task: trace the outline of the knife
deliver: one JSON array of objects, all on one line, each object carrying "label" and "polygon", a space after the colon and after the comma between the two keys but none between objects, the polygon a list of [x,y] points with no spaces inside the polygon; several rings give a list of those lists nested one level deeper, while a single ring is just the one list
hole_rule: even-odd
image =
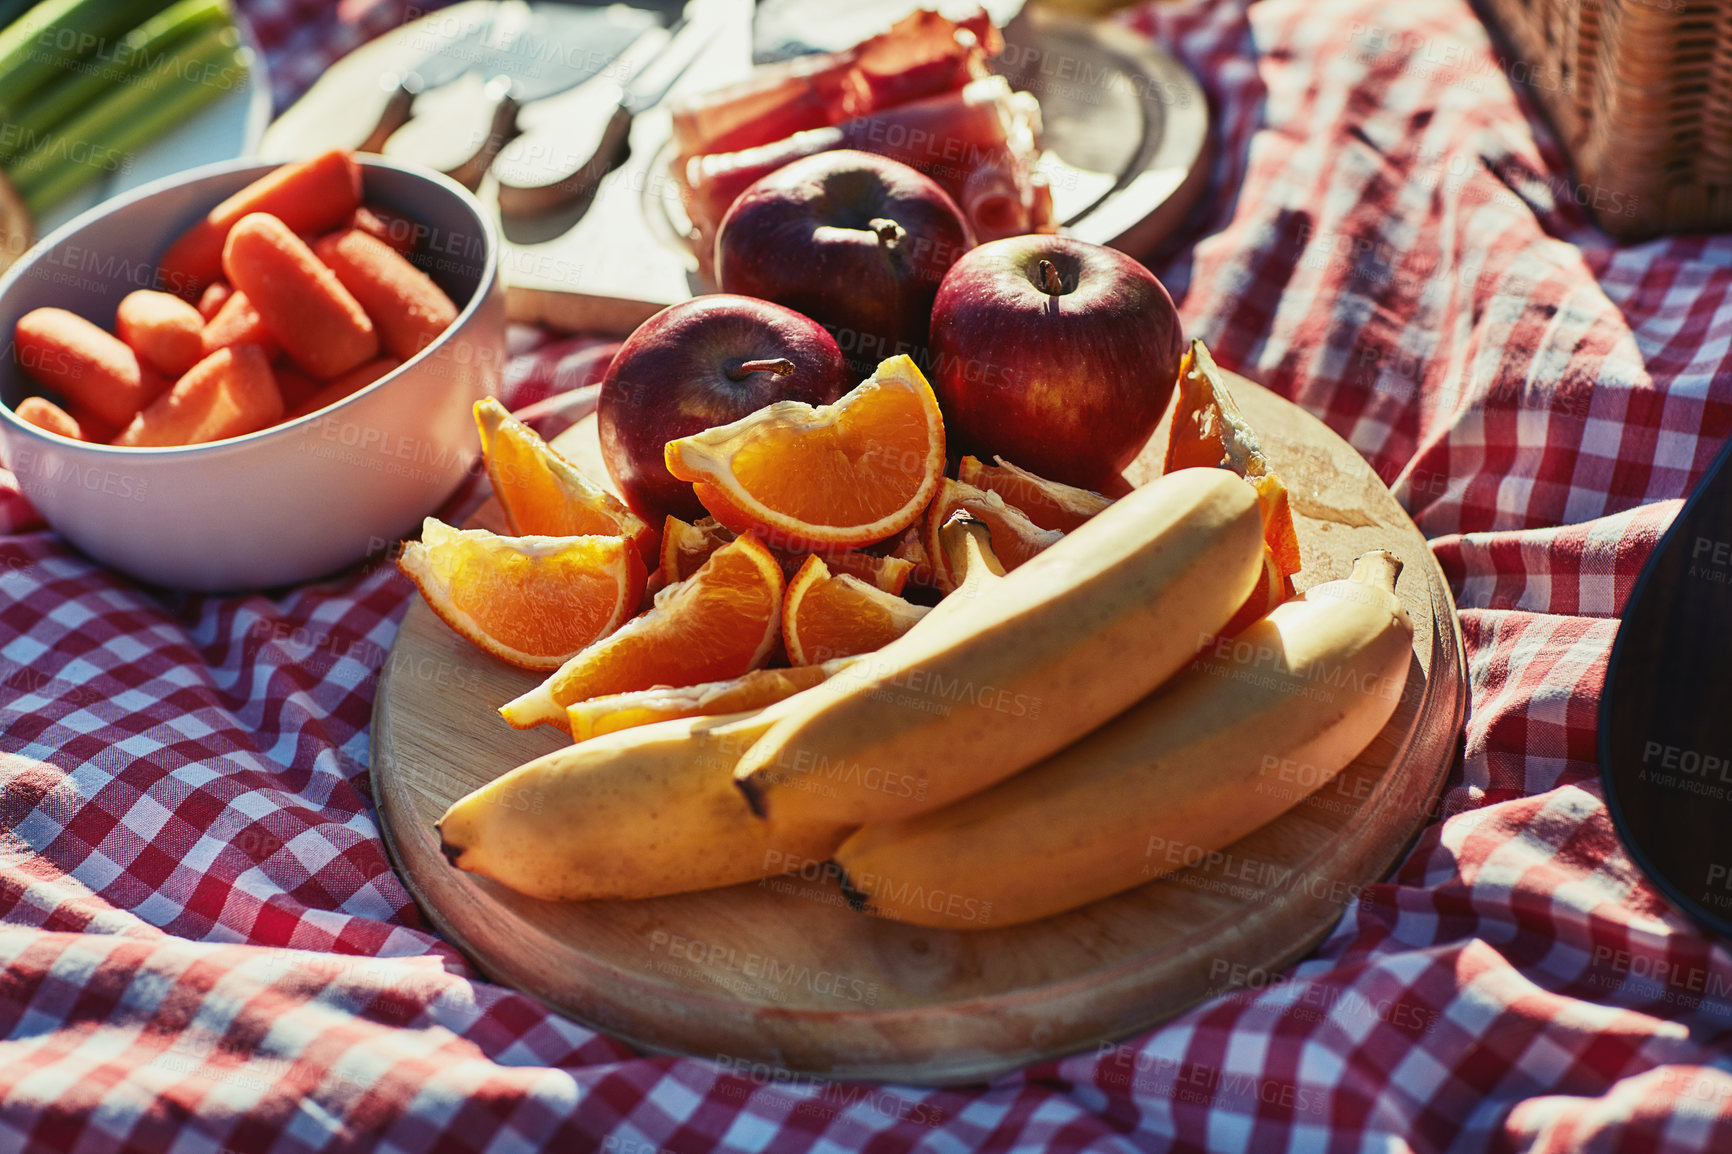
[{"label": "knife", "polygon": [[380,149],[385,155],[435,168],[473,189],[478,186],[494,156],[515,130],[519,107],[578,86],[613,65],[620,54],[660,22],[654,13],[616,3],[600,8],[573,8],[515,0],[494,0],[486,18],[397,79],[398,100],[407,95],[408,116],[387,134]]},{"label": "knife", "polygon": [[493,163],[501,212],[510,216],[533,216],[564,208],[592,197],[601,180],[623,156],[634,117],[659,104],[711,41],[711,20],[692,20],[692,13],[703,0],[695,0],[669,29],[647,35],[620,59],[612,75],[522,110],[519,120],[520,135],[510,142]]}]

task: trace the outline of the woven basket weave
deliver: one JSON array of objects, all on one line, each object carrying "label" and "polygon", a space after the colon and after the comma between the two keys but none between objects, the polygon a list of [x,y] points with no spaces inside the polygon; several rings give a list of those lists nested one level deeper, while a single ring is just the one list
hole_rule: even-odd
[{"label": "woven basket weave", "polygon": [[1579,184],[1569,190],[1607,232],[1630,240],[1668,233],[1732,229],[1732,0],[1479,0],[1536,81],[1528,89],[1549,116],[1571,158]]}]

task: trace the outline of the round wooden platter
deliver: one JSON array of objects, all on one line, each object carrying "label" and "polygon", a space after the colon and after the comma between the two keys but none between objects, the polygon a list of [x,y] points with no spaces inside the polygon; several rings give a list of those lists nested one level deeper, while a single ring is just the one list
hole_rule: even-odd
[{"label": "round wooden platter", "polygon": [[[1406,563],[1397,588],[1416,625],[1414,657],[1402,702],[1385,730],[1351,766],[1274,822],[1208,859],[1185,846],[1150,845],[1149,865],[1196,862],[1140,888],[1034,924],[967,931],[921,929],[855,913],[829,879],[789,876],[720,890],[632,902],[552,903],[532,900],[446,864],[432,825],[451,802],[568,739],[552,730],[513,732],[494,711],[540,679],[482,654],[448,629],[418,600],[410,609],[377,688],[372,731],[372,776],[384,833],[407,885],[432,922],[491,978],[524,991],[563,1013],[646,1049],[753,1063],[811,1075],[934,1084],[969,1082],[1133,1034],[1237,985],[1260,985],[1313,948],[1367,885],[1385,875],[1432,814],[1452,759],[1465,709],[1464,655],[1451,595],[1425,541],[1361,456],[1312,416],[1246,380],[1233,378],[1234,393],[1291,490],[1303,561],[1300,587],[1345,576],[1357,554],[1387,547]],[[592,417],[573,426],[554,443],[581,465],[599,461]],[[1167,438],[1163,427],[1126,478],[1139,484],[1156,474]],[[1266,787],[1301,794],[1306,768],[1276,766]],[[498,523],[491,505],[477,522]]]}]

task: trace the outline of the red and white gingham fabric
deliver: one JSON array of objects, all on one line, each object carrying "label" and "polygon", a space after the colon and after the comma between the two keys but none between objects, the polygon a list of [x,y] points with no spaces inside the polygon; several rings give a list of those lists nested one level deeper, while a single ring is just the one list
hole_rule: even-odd
[{"label": "red and white gingham fabric", "polygon": [[[1528,64],[1500,59],[1464,0],[1398,6],[1358,0],[1151,5],[1129,19],[1181,55],[1205,82],[1219,125],[1214,189],[1184,240],[1154,266],[1219,359],[1319,413],[1372,461],[1432,540],[1461,605],[1472,687],[1464,749],[1435,820],[1390,879],[1365,891],[1322,946],[1281,980],[1207,1003],[1149,1034],[975,1087],[945,1090],[752,1080],[705,1061],[645,1057],[481,979],[429,929],[389,867],[366,790],[367,726],[376,677],[411,591],[388,564],[373,563],[289,592],[212,599],[143,589],[90,563],[43,528],[12,489],[0,485],[0,1150],[309,1151],[1148,1151],[1732,1150],[1732,957],[1664,905],[1616,841],[1595,775],[1595,712],[1618,616],[1636,573],[1732,425],[1732,236],[1615,245],[1589,224],[1554,140],[1533,118]],[[315,3],[259,0],[251,5],[288,90],[361,34]],[[595,342],[517,331],[511,404],[586,382],[607,355]],[[381,3],[370,18],[388,24],[404,7]]]}]

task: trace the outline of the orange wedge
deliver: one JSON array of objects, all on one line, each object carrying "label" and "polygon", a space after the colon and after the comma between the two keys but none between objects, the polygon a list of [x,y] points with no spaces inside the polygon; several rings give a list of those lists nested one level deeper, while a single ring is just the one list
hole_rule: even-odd
[{"label": "orange wedge", "polygon": [[939,529],[956,510],[963,509],[984,521],[990,529],[992,550],[1006,571],[1010,571],[1051,546],[1064,536],[1062,532],[1041,528],[996,492],[985,492],[971,485],[946,478],[925,514],[922,533],[922,546],[932,565],[937,588],[947,593],[956,588],[958,575],[952,572],[939,545]]},{"label": "orange wedge", "polygon": [[782,610],[782,637],[791,666],[805,666],[873,651],[905,634],[930,608],[916,605],[847,574],[832,574],[821,557],[811,554],[787,587]]},{"label": "orange wedge", "polygon": [[1293,595],[1292,581],[1282,570],[1272,548],[1265,542],[1263,571],[1261,579],[1228,623],[1217,632],[1222,637],[1233,636],[1265,615],[1271,610]]},{"label": "orange wedge", "polygon": [[636,609],[645,584],[646,572],[637,551],[628,540],[617,536],[503,537],[481,529],[460,531],[433,518],[425,519],[421,541],[406,542],[398,561],[399,569],[413,581],[432,610],[456,632],[499,659],[530,669],[551,671],[625,622]]},{"label": "orange wedge", "polygon": [[853,551],[838,553],[777,555],[791,581],[808,557],[819,556],[833,574],[850,576],[876,589],[891,595],[900,595],[916,566],[913,562],[893,556],[882,556]]},{"label": "orange wedge", "polygon": [[500,402],[490,396],[474,404],[474,411],[487,471],[509,526],[515,534],[556,536],[601,535],[630,537],[649,564],[655,562],[652,528],[614,497],[548,446],[536,432],[510,416]]},{"label": "orange wedge", "polygon": [[754,670],[737,678],[682,687],[664,687],[599,697],[571,705],[567,712],[573,740],[581,741],[599,735],[676,718],[721,715],[761,708],[817,685],[851,663],[850,658],[839,658],[825,663],[791,668]]},{"label": "orange wedge", "polygon": [[1223,375],[1202,341],[1194,340],[1181,366],[1177,402],[1164,472],[1187,467],[1225,467],[1238,473],[1256,487],[1264,525],[1265,541],[1282,575],[1283,598],[1293,595],[1292,577],[1300,571],[1300,555],[1286,487],[1271,469],[1256,436],[1227,389]]},{"label": "orange wedge", "polygon": [[937,589],[937,576],[925,546],[925,516],[897,537],[888,555],[905,561],[913,567],[908,577],[908,584],[927,589]]},{"label": "orange wedge", "polygon": [[661,543],[661,572],[668,583],[684,580],[699,569],[716,550],[735,539],[735,534],[709,516],[692,523],[668,514],[663,529]]},{"label": "orange wedge", "polygon": [[690,578],[661,590],[652,608],[566,661],[547,682],[501,707],[501,714],[516,729],[545,723],[568,730],[568,707],[581,700],[661,686],[685,686],[737,677],[764,665],[777,645],[785,580],[775,559],[757,538],[749,533],[717,550]]},{"label": "orange wedge", "polygon": [[936,490],[946,458],[942,417],[931,387],[910,358],[898,355],[882,362],[872,376],[833,404],[815,407],[797,401],[780,401],[732,423],[667,443],[666,466],[676,478],[692,482],[698,498],[722,524],[737,532],[754,531],[774,547],[794,552],[835,552],[885,540],[915,521]]},{"label": "orange wedge", "polygon": [[964,456],[959,463],[958,479],[980,490],[997,493],[1010,505],[1024,513],[1030,521],[1043,529],[1070,532],[1110,505],[1111,499],[1092,491],[1045,479],[995,457],[996,466],[987,466],[974,456]]},{"label": "orange wedge", "polygon": [[[663,529],[660,576],[668,583],[689,577],[715,550],[735,538],[732,532],[709,516],[691,524],[670,515]],[[888,593],[900,595],[914,569],[914,563],[894,556],[881,556],[855,551],[822,554],[823,558],[833,572],[850,574]],[[809,555],[771,548],[786,578],[792,580]]]}]

